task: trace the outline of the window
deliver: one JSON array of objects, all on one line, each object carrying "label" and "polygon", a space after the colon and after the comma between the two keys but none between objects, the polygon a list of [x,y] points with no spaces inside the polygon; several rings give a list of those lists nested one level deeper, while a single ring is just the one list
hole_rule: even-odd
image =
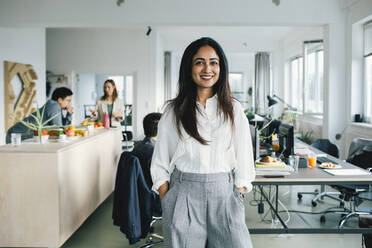
[{"label": "window", "polygon": [[233,97],[242,102],[245,101],[245,95],[248,94],[244,91],[243,74],[241,73],[229,73],[229,78],[231,90]]},{"label": "window", "polygon": [[311,114],[317,114],[321,115],[323,112],[323,53],[323,41],[309,41],[304,43],[304,56],[305,60],[304,69],[304,113]]},{"label": "window", "polygon": [[364,81],[365,86],[364,97],[364,111],[365,121],[370,122],[371,122],[372,112],[372,20],[364,25],[364,68],[365,72]]},{"label": "window", "polygon": [[302,98],[303,100],[302,94],[303,82],[302,77],[303,79],[303,58],[301,57],[295,57],[290,61],[289,72],[289,101],[291,106],[298,109],[298,110],[302,110],[303,103]]},{"label": "window", "polygon": [[322,115],[323,111],[323,71],[324,63],[323,40],[318,40],[316,41],[304,41],[304,47],[303,56],[298,56],[293,58],[289,61],[287,74],[288,82],[285,90],[290,94],[286,94],[286,99],[292,107],[305,114],[318,115]]}]

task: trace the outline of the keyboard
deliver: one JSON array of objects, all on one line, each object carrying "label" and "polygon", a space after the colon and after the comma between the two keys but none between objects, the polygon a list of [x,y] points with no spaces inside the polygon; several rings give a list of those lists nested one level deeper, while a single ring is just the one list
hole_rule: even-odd
[{"label": "keyboard", "polygon": [[326,157],[317,157],[317,162],[320,164],[324,162],[333,163],[334,164],[338,164],[338,163]]}]

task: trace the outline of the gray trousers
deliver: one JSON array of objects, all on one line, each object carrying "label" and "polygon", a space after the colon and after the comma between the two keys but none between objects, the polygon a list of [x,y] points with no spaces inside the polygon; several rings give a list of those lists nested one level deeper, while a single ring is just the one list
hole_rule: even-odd
[{"label": "gray trousers", "polygon": [[162,199],[163,221],[163,234],[165,238],[165,247],[180,248],[204,248],[208,240],[208,248],[248,248],[252,247],[250,236],[245,223],[245,217],[243,200],[240,194],[234,187],[232,173],[226,173],[205,174],[189,173],[184,173],[175,169],[171,176],[169,190]]}]

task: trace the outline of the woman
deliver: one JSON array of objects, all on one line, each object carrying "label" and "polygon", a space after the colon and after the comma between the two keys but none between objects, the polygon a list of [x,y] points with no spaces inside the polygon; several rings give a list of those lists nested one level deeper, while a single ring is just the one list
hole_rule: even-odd
[{"label": "woman", "polygon": [[163,232],[167,247],[204,247],[207,241],[209,247],[252,247],[248,230],[245,224],[243,194],[251,190],[255,174],[249,124],[240,103],[232,98],[228,80],[228,66],[225,54],[219,44],[211,38],[202,38],[193,42],[186,48],[181,61],[179,80],[179,91],[177,97],[170,101],[158,125],[158,136],[153,155],[151,169],[154,190],[158,192],[162,202],[163,218]]},{"label": "woman", "polygon": [[123,116],[124,108],[123,103],[118,97],[116,88],[115,83],[112,79],[107,79],[104,84],[104,95],[97,101],[95,110],[92,111],[93,118],[103,123],[104,121],[104,117],[105,113],[108,113],[110,118],[110,126],[114,127],[118,127],[122,124],[119,123],[123,120]]}]

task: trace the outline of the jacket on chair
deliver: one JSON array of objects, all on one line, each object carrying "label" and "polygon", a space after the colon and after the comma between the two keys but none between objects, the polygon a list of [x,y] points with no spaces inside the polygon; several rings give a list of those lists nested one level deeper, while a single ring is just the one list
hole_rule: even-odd
[{"label": "jacket on chair", "polygon": [[130,244],[133,244],[146,237],[149,231],[152,218],[152,204],[155,193],[151,191],[147,184],[143,174],[139,159],[130,152],[124,152],[121,156],[118,165],[115,184],[114,197],[113,212],[112,216],[114,225],[119,226],[121,231],[125,234],[128,239]]}]

